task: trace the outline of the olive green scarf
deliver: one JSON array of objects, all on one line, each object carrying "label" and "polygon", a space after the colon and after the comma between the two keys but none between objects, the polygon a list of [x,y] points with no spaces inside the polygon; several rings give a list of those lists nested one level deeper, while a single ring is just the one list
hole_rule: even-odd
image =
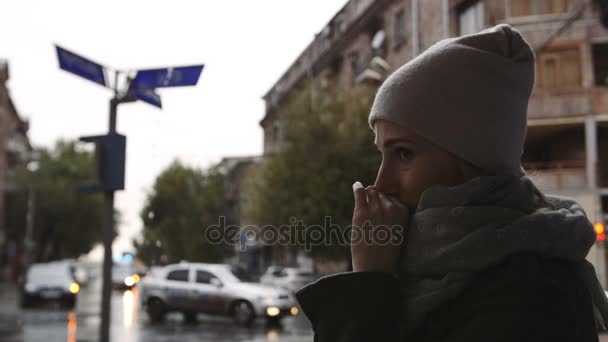
[{"label": "olive green scarf", "polygon": [[444,302],[459,295],[475,278],[476,274],[499,263],[515,253],[533,252],[544,258],[556,258],[581,262],[580,272],[593,297],[597,321],[604,324],[608,323],[608,303],[591,264],[584,260],[595,239],[595,233],[581,206],[572,200],[548,195],[549,207],[539,207],[534,192],[534,185],[527,176],[490,176],[477,178],[456,187],[436,186],[430,188],[423,193],[409,226],[400,263],[398,274],[402,283],[404,300],[402,307],[403,316],[402,335],[407,336],[424,320],[425,316]]}]

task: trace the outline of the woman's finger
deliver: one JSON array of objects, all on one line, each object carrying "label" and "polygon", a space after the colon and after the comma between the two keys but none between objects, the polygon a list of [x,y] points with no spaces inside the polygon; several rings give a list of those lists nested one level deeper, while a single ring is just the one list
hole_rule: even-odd
[{"label": "woman's finger", "polygon": [[393,202],[389,199],[390,198],[382,193],[379,193],[379,197],[380,203],[383,209],[386,210],[390,209],[393,205]]},{"label": "woman's finger", "polygon": [[365,189],[362,184],[358,181],[353,184],[353,191],[355,202],[355,210],[360,209],[364,209],[368,207],[368,206]]},{"label": "woman's finger", "polygon": [[371,211],[374,212],[380,209],[380,201],[379,197],[378,192],[374,186],[369,186],[365,189],[367,196],[368,200],[368,204]]}]

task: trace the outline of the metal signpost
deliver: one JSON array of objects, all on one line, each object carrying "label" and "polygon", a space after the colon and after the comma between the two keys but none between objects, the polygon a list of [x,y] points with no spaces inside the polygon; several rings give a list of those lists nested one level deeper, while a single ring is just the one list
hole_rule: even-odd
[{"label": "metal signpost", "polygon": [[[99,342],[109,342],[111,300],[112,245],[114,226],[114,191],[124,189],[126,137],[116,132],[116,124],[117,108],[119,104],[139,100],[162,109],[161,97],[154,89],[164,87],[195,86],[205,65],[138,70],[134,78],[129,78],[129,72],[111,69],[58,46],[56,50],[60,68],[93,82],[113,90],[115,95],[110,99],[109,130],[108,134],[88,137],[80,137],[81,141],[95,143],[98,183],[79,187],[80,191],[91,192],[104,192],[104,219],[102,232],[104,251],[100,338]],[[127,76],[127,81],[122,89],[118,86],[120,76]],[[114,73],[114,83],[110,86],[107,82],[107,73]]]}]

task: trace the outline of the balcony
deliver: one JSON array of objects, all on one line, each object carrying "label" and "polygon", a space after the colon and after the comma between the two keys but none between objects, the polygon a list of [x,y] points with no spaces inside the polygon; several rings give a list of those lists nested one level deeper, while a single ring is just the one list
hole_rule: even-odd
[{"label": "balcony", "polygon": [[544,192],[567,191],[579,191],[587,188],[587,178],[585,165],[585,161],[574,161],[533,162],[528,163],[524,163],[524,167],[528,175],[540,190]]},{"label": "balcony", "polygon": [[[557,90],[551,91],[535,90],[530,98],[528,109],[528,115],[530,119],[563,117],[580,116],[590,114],[593,108],[592,96],[590,91],[585,89],[576,89],[574,90]],[[600,107],[600,104],[595,105]]]}]

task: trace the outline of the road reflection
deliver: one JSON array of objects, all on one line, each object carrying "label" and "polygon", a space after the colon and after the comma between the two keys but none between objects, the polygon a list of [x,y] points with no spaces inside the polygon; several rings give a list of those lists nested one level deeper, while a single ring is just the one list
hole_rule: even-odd
[{"label": "road reflection", "polygon": [[131,290],[124,291],[122,298],[122,302],[123,316],[122,322],[124,327],[131,327],[137,320],[138,303],[137,298],[137,289],[135,288]]},{"label": "road reflection", "polygon": [[77,317],[76,312],[73,310],[68,313],[67,334],[67,342],[76,342],[77,322]]},{"label": "road reflection", "polygon": [[[185,321],[182,314],[178,312],[170,313],[163,323],[151,323],[145,312],[139,313],[142,308],[139,290],[135,288],[129,291],[112,291],[111,340],[115,342],[168,342],[177,340],[181,342],[204,341],[222,342],[226,341],[249,342],[295,342],[312,341],[309,324],[304,317],[298,316],[285,318],[281,325],[268,325],[263,318],[257,319],[251,327],[245,327],[235,324],[230,317],[200,314],[197,323],[193,324]],[[84,288],[79,296],[75,310],[67,311],[60,309],[59,305],[41,308],[23,310],[21,317],[23,323],[19,334],[13,339],[6,341],[0,332],[0,342],[46,342],[65,341],[69,342],[96,341],[99,333],[101,300],[101,285],[96,282]],[[3,309],[0,305],[0,315]]]},{"label": "road reflection", "polygon": [[279,340],[278,330],[277,332],[277,330],[273,328],[274,329],[269,329],[267,332],[267,340],[270,342],[275,342]]}]

